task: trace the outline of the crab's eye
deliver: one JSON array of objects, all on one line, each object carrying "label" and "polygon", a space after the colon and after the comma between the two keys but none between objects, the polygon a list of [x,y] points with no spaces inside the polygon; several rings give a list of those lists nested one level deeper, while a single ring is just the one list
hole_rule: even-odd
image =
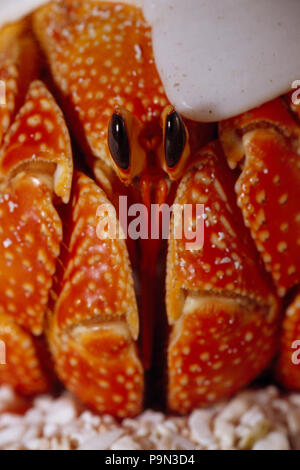
[{"label": "crab's eye", "polygon": [[126,127],[125,121],[122,115],[116,112],[112,116],[109,123],[108,132],[108,143],[109,149],[113,159],[118,167],[123,170],[128,170],[130,163],[130,149],[129,140]]},{"label": "crab's eye", "polygon": [[180,115],[176,111],[172,111],[172,112],[168,114],[165,121],[164,144],[164,148],[166,163],[169,168],[174,168],[179,161],[184,151],[186,143],[186,132],[184,124]]},{"label": "crab's eye", "polygon": [[142,129],[142,124],[139,119],[126,109],[119,106],[112,115],[108,127],[108,145],[110,152],[114,169],[120,180],[126,184],[131,184],[132,180],[142,172],[146,166],[146,152],[141,146],[139,137]]},{"label": "crab's eye", "polygon": [[190,147],[188,130],[182,118],[174,109],[171,105],[167,105],[164,109],[161,115],[161,122],[163,133],[163,139],[158,151],[157,156],[162,169],[168,174],[170,179],[173,181],[177,180],[181,178],[186,167],[188,159],[190,155]]}]

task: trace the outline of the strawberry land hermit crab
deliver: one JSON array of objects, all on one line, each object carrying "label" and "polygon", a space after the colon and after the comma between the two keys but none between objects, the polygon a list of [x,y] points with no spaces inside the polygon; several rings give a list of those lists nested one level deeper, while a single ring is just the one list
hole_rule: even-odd
[{"label": "strawberry land hermit crab", "polygon": [[[0,339],[6,346],[6,364],[0,366],[0,382],[11,384],[21,393],[29,395],[45,392],[55,385],[56,377],[83,402],[99,412],[106,412],[118,417],[133,416],[141,411],[147,391],[155,379],[156,369],[163,369],[167,387],[160,381],[161,393],[166,387],[167,405],[170,410],[183,413],[230,396],[257,376],[276,358],[276,377],[289,388],[300,388],[300,369],[291,362],[291,345],[300,335],[300,298],[297,292],[300,276],[300,156],[300,108],[291,105],[289,97],[279,98],[252,111],[219,124],[217,134],[215,126],[184,120],[169,104],[153,60],[150,30],[138,8],[123,3],[73,0],[51,2],[20,22],[6,26],[0,33],[0,77],[6,84],[8,103],[0,108]],[[115,206],[120,195],[126,196],[130,202],[142,202],[150,210],[151,204],[204,204],[205,240],[203,249],[185,250],[185,238],[169,240],[167,250],[161,239],[133,240],[102,240],[97,237],[97,208],[103,203]],[[165,295],[166,315],[163,308]]]}]

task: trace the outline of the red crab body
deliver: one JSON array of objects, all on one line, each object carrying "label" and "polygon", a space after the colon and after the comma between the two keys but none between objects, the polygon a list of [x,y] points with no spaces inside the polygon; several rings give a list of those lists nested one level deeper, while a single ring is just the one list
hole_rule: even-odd
[{"label": "red crab body", "polygon": [[[156,295],[158,284],[158,261],[164,254],[161,232],[157,237],[133,240],[98,238],[99,207],[104,204],[124,221],[124,213],[118,211],[118,196],[128,196],[128,204],[143,203],[146,210],[142,215],[149,231],[153,221],[152,204],[204,205],[204,246],[186,250],[187,239],[170,237],[166,267],[166,313],[170,329],[166,351],[169,408],[180,413],[214,402],[232,394],[255,378],[270,362],[278,348],[279,311],[282,297],[299,282],[297,259],[300,255],[297,200],[299,187],[298,142],[300,128],[281,99],[219,125],[220,142],[207,143],[215,139],[215,126],[183,120],[169,104],[154,63],[150,31],[139,8],[120,3],[65,0],[50,3],[35,12],[29,22],[22,22],[0,36],[0,79],[9,80],[9,73],[16,75],[11,97],[14,104],[1,111],[3,143],[0,158],[0,245],[0,337],[7,346],[7,364],[0,367],[0,382],[11,384],[23,393],[32,394],[50,390],[54,380],[46,347],[48,345],[57,375],[69,390],[94,409],[120,417],[133,416],[141,411],[145,394],[144,374],[149,369],[154,346],[154,331],[160,324]],[[288,342],[296,337],[300,322],[296,297],[285,320],[278,376],[289,386],[300,386],[300,372],[290,372]],[[35,79],[45,75],[39,71],[38,53],[32,34],[37,38],[45,59],[46,81],[65,113],[65,119],[45,84]],[[29,64],[24,84],[17,85],[21,66],[24,62],[25,49]],[[95,179],[85,176],[79,154],[83,155]],[[231,168],[240,167],[241,172],[237,179],[226,165],[226,157]],[[73,138],[75,172],[68,128]],[[173,213],[170,234],[176,224]],[[288,190],[292,183],[296,192]],[[134,289],[133,274],[137,281]]]}]

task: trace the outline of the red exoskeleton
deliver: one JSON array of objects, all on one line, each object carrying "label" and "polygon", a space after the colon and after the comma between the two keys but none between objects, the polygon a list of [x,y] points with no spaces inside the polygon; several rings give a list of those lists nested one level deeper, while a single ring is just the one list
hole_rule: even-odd
[{"label": "red exoskeleton", "polygon": [[[166,264],[166,313],[169,325],[168,342],[161,352],[167,356],[167,398],[169,410],[183,413],[230,396],[261,373],[278,353],[277,375],[285,386],[300,388],[300,370],[291,361],[291,345],[300,332],[299,297],[289,295],[299,282],[300,240],[300,164],[299,149],[300,129],[295,107],[291,107],[287,99],[279,98],[243,115],[219,124],[217,141],[214,126],[186,121],[170,106],[154,63],[150,31],[139,8],[123,3],[74,0],[63,0],[47,4],[25,20],[2,30],[0,38],[0,78],[7,83],[7,106],[0,108],[0,137],[2,141],[0,160],[1,193],[0,206],[0,338],[7,346],[7,365],[0,365],[0,380],[29,395],[50,390],[56,380],[53,370],[69,390],[95,410],[122,417],[135,415],[141,411],[145,395],[144,374],[151,365],[155,329],[160,325],[155,301],[159,261],[164,253],[162,239],[130,240],[101,240],[97,235],[97,208],[103,203],[117,205],[118,195],[126,195],[130,202],[143,202],[150,212],[152,204],[204,204],[205,243],[202,249],[186,250],[186,238],[169,240]],[[90,170],[83,165],[79,154],[83,156]],[[135,290],[131,265],[137,279]],[[164,303],[162,287],[159,304]]]}]

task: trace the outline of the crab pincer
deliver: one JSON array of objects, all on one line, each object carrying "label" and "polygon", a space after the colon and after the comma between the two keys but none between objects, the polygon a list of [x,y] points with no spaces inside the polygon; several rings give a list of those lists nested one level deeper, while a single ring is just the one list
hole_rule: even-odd
[{"label": "crab pincer", "polygon": [[85,403],[99,412],[105,412],[120,418],[135,415],[142,410],[144,385],[143,370],[138,354],[136,342],[139,331],[139,319],[129,260],[125,240],[117,238],[113,239],[106,238],[98,232],[98,224],[105,215],[98,207],[110,208],[109,212],[114,213],[113,206],[104,193],[93,180],[78,172],[75,176],[73,199],[72,216],[65,231],[66,235],[64,243],[69,248],[62,253],[61,262],[64,267],[55,285],[52,304],[49,316],[48,340],[55,362],[57,374],[70,390]]},{"label": "crab pincer", "polygon": [[[300,126],[292,112],[287,99],[278,98],[242,115],[220,123],[220,137],[230,168],[240,168],[240,173],[235,187],[238,204],[242,211],[245,223],[250,232],[267,270],[271,275],[279,296],[289,295],[292,289],[299,285],[300,279],[300,210],[299,206],[300,190]],[[287,310],[283,323],[279,360],[277,368],[279,378],[287,387],[300,388],[300,370],[292,361],[294,341],[298,339],[300,320],[299,298],[297,295]],[[292,110],[297,112],[297,106]]]},{"label": "crab pincer", "polygon": [[278,327],[278,301],[271,282],[264,272],[253,243],[244,224],[232,192],[234,180],[226,166],[220,144],[214,143],[200,151],[180,182],[174,202],[182,207],[187,204],[204,204],[204,244],[202,248],[186,250],[187,238],[177,239],[171,235],[169,246],[167,265],[167,292],[166,297],[167,311],[171,332],[168,348],[168,404],[171,409],[183,414],[198,406],[207,405],[230,395],[248,383],[264,369],[274,354]]},{"label": "crab pincer", "polygon": [[0,381],[15,386],[17,390],[27,394],[42,392],[48,389],[50,384],[47,368],[48,361],[45,347],[41,338],[44,331],[45,314],[62,237],[62,224],[53,202],[54,198],[68,203],[72,177],[72,160],[69,136],[61,113],[50,93],[41,82],[35,81],[30,85],[25,102],[16,117],[5,138],[0,154],[0,216],[1,220],[0,241],[1,250],[0,255],[0,336],[7,349],[7,364],[0,366]]}]

